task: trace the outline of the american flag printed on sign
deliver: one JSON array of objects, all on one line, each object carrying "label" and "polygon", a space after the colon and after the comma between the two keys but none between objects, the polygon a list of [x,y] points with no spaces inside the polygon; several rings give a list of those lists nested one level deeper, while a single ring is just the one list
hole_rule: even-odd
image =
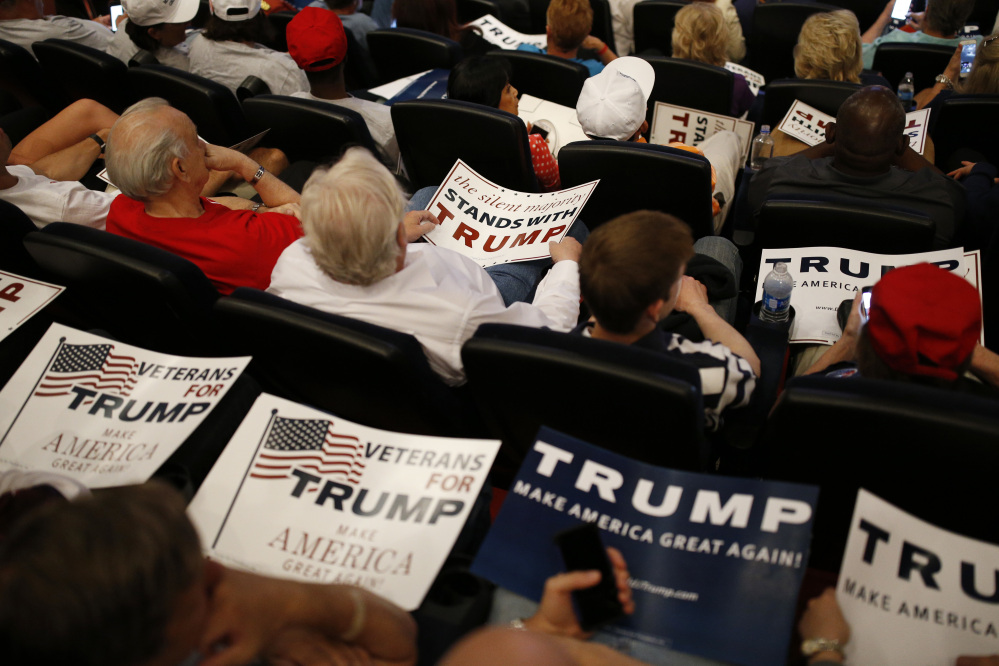
[{"label": "american flag printed on sign", "polygon": [[64,344],[32,395],[42,397],[50,397],[68,395],[72,386],[77,385],[106,393],[128,396],[136,383],[136,361],[135,357],[113,354],[114,344],[88,344],[82,345]]},{"label": "american flag printed on sign", "polygon": [[333,432],[333,422],[322,419],[296,419],[277,416],[274,420],[267,438],[252,467],[250,477],[260,479],[289,479],[293,468],[298,468],[324,476],[339,476],[351,483],[358,484],[364,468],[363,457],[363,446],[357,437]]}]

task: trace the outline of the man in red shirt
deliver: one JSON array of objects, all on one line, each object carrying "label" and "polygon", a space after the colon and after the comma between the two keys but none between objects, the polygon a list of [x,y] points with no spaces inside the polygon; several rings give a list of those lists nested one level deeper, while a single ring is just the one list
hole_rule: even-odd
[{"label": "man in red shirt", "polygon": [[[169,106],[165,100],[151,97],[130,107],[113,126],[107,142],[105,155],[109,178],[122,192],[111,205],[106,230],[168,250],[197,264],[221,293],[228,294],[241,285],[266,290],[273,267],[284,248],[303,235],[297,214],[300,195],[249,157],[231,149],[207,144],[197,136],[196,127],[184,113]],[[223,205],[199,196],[212,171],[233,171],[254,187],[264,204],[235,200]],[[242,204],[246,209],[232,210]]]}]

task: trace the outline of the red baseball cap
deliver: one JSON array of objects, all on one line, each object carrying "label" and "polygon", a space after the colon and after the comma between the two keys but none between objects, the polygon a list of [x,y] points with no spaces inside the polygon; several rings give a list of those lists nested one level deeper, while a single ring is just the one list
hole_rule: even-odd
[{"label": "red baseball cap", "polygon": [[347,41],[341,20],[337,14],[330,10],[316,7],[305,7],[287,24],[286,35],[289,53],[300,68],[308,72],[325,71],[344,61],[347,51]]},{"label": "red baseball cap", "polygon": [[873,287],[867,333],[874,351],[892,369],[907,374],[938,377],[947,380],[958,379],[957,369],[971,354],[979,339],[982,323],[981,303],[977,290],[964,279],[933,264],[922,263],[891,270]]}]

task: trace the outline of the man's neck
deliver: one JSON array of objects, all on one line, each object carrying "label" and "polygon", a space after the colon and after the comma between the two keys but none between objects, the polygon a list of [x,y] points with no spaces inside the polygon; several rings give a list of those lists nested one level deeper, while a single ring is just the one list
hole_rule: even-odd
[{"label": "man's neck", "polygon": [[591,330],[591,338],[615,342],[629,345],[644,337],[656,327],[652,322],[643,320],[636,327],[632,332],[625,334],[621,334],[609,331],[601,326],[599,322],[595,322]]},{"label": "man's neck", "polygon": [[567,59],[577,59],[578,47],[570,50],[563,50],[558,47],[549,39],[547,43],[547,47],[546,51],[548,55],[556,56]]},{"label": "man's neck", "polygon": [[860,167],[843,162],[839,157],[834,156],[833,160],[831,164],[835,169],[847,176],[873,178],[887,174],[891,171],[891,164],[887,165],[874,167]]},{"label": "man's neck", "polygon": [[202,206],[200,197],[185,191],[174,189],[161,196],[153,198],[145,203],[144,210],[148,216],[160,218],[195,218],[200,216],[205,212]]},{"label": "man's neck", "polygon": [[316,82],[311,85],[311,94],[316,97],[328,100],[336,100],[349,97],[342,77],[338,82]]},{"label": "man's neck", "polygon": [[10,188],[17,184],[18,180],[18,177],[10,173],[5,166],[0,166],[0,190],[5,190]]}]

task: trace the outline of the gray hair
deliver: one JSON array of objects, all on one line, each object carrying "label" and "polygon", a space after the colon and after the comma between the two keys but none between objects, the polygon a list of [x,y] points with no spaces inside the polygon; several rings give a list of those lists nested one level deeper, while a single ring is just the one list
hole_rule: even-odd
[{"label": "gray hair", "polygon": [[106,141],[105,160],[109,179],[128,197],[142,201],[162,195],[169,191],[173,180],[171,163],[174,158],[185,159],[189,152],[183,137],[177,134],[171,126],[154,117],[155,112],[164,107],[169,107],[169,103],[162,98],[152,97],[141,100],[129,107],[114,124]]},{"label": "gray hair", "polygon": [[338,163],[327,169],[317,169],[305,185],[301,199],[301,216],[306,242],[318,266],[333,279],[343,283],[367,286],[394,274],[400,249],[396,240],[403,213],[404,199],[395,177],[365,148],[356,147],[348,150]]}]

